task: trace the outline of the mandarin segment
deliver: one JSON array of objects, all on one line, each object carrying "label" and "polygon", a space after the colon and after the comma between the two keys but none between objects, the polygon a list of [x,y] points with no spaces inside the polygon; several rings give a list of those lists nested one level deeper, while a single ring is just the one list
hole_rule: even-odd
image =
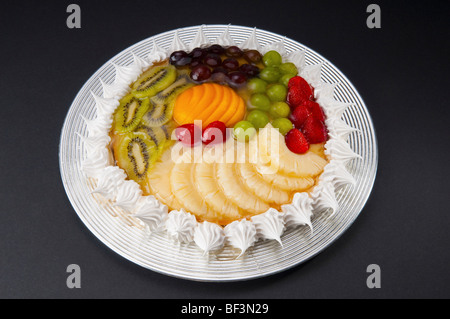
[{"label": "mandarin segment", "polygon": [[244,118],[245,113],[246,109],[244,101],[241,98],[236,106],[236,110],[233,116],[229,119],[227,123],[227,127],[232,127],[238,122]]},{"label": "mandarin segment", "polygon": [[202,123],[203,128],[210,124],[205,122],[208,118],[214,111],[222,94],[219,93],[223,90],[221,86],[213,83],[209,83],[207,87],[205,87],[205,93],[203,97],[198,104],[200,105],[204,105],[204,108],[198,110],[199,112],[196,116],[205,123]]},{"label": "mandarin segment", "polygon": [[218,103],[215,109],[211,115],[206,119],[206,122],[209,123],[214,122],[216,118],[221,118],[224,112],[230,104],[232,100],[232,91],[230,90],[225,90],[221,85],[221,88],[222,94],[220,99],[218,99]]},{"label": "mandarin segment", "polygon": [[225,106],[223,115],[221,117],[220,121],[224,122],[227,126],[228,127],[230,127],[229,122],[231,118],[235,115],[237,108],[237,103],[238,105],[240,98],[241,100],[243,99],[239,96],[233,91],[231,91],[231,100],[228,106]]},{"label": "mandarin segment", "polygon": [[180,125],[192,123],[196,120],[201,120],[203,128],[214,121],[220,121],[226,123],[228,127],[232,124],[237,122],[243,118],[245,111],[245,104],[242,98],[232,89],[228,87],[214,83],[206,83],[192,87],[187,90],[178,97],[175,103],[173,118]]},{"label": "mandarin segment", "polygon": [[[191,90],[193,91],[191,100],[190,100],[188,105],[197,105],[204,94],[206,85],[195,85]],[[191,111],[193,111],[193,108],[188,108],[190,107],[186,108]]]},{"label": "mandarin segment", "polygon": [[[189,105],[193,96],[193,94],[194,90],[186,90],[183,94],[179,94],[181,95],[176,99],[178,99],[180,104],[183,105]],[[186,108],[186,114],[188,114],[187,110]]]}]

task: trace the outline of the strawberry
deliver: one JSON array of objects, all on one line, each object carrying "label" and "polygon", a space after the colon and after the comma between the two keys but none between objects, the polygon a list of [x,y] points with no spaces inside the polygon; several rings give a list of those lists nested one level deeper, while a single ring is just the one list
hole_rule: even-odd
[{"label": "strawberry", "polygon": [[294,125],[297,129],[301,129],[309,116],[311,115],[311,113],[307,106],[304,104],[300,104],[302,105],[297,106],[290,115],[289,118]]},{"label": "strawberry", "polygon": [[286,134],[285,139],[286,145],[291,152],[298,154],[302,154],[306,153],[309,149],[309,144],[303,133],[299,130],[294,128],[295,129],[292,129]]},{"label": "strawberry", "polygon": [[203,131],[202,138],[203,143],[208,144],[206,145],[211,144],[211,145],[225,142],[227,138],[227,135],[226,126],[223,122],[219,121],[216,121],[212,122],[208,125],[206,127]]},{"label": "strawberry", "polygon": [[184,145],[189,146],[193,146],[201,142],[201,134],[202,136],[201,128],[192,123],[190,124],[185,124],[180,126],[175,129],[175,133],[178,140],[179,141]]},{"label": "strawberry", "polygon": [[302,105],[306,106],[312,116],[313,117],[318,120],[324,122],[325,122],[325,115],[323,111],[323,110],[319,104],[313,101],[308,100],[308,101],[303,102]]},{"label": "strawberry", "polygon": [[311,116],[306,120],[306,121],[303,126],[302,131],[304,135],[310,144],[312,144],[321,143],[326,141],[328,137],[328,132],[326,127],[324,123],[321,121]]},{"label": "strawberry", "polygon": [[312,100],[314,99],[314,89],[308,84],[306,80],[299,76],[294,76],[289,80],[288,85],[287,102],[291,108],[294,109],[305,101]]}]

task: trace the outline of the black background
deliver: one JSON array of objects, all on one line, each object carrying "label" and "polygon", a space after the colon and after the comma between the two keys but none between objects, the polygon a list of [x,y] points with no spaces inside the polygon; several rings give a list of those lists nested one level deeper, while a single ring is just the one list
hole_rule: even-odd
[{"label": "black background", "polygon": [[[368,298],[450,298],[449,151],[450,142],[449,115],[449,1],[373,1],[381,6],[381,29],[369,29],[366,25],[368,1],[187,1],[117,1],[2,1],[0,12],[0,298]],[[315,50],[336,65],[353,83],[363,98],[374,121],[379,147],[379,163],[377,177],[371,197],[358,219],[340,239],[312,260],[287,271],[266,278],[234,283],[202,283],[168,277],[137,266],[108,249],[82,223],[68,201],[60,177],[58,159],[58,145],[64,118],[76,94],[92,74],[108,60],[131,45],[160,32],[193,25],[230,23],[265,29],[291,38]],[[66,8],[71,2],[81,6],[81,29],[68,29]],[[370,289],[366,286],[367,268],[371,263],[381,266],[381,289]],[[68,264],[78,264],[81,268],[81,289],[69,289],[66,285]]]}]

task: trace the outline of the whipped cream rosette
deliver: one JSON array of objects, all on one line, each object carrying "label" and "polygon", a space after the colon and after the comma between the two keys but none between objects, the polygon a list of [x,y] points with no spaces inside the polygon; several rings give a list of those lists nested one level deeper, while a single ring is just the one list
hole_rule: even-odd
[{"label": "whipped cream rosette", "polygon": [[[139,221],[148,232],[165,232],[170,239],[183,244],[194,244],[205,253],[219,251],[225,246],[229,245],[239,250],[241,255],[258,241],[271,240],[283,245],[283,233],[287,229],[300,226],[307,226],[313,230],[312,218],[316,215],[325,213],[336,214],[340,208],[335,193],[344,186],[355,184],[355,179],[347,169],[348,162],[362,158],[349,146],[348,137],[358,130],[348,125],[343,118],[343,114],[350,104],[341,102],[333,97],[337,83],[328,83],[321,80],[322,64],[307,64],[305,52],[288,50],[283,41],[259,45],[256,27],[247,39],[241,42],[234,41],[227,27],[217,39],[209,39],[204,32],[209,26],[201,25],[190,43],[185,43],[176,30],[168,48],[160,47],[154,40],[152,49],[144,59],[133,53],[133,63],[123,66],[115,64],[115,80],[110,84],[100,80],[103,91],[101,97],[92,93],[96,108],[95,119],[85,119],[88,135],[82,138],[85,154],[81,168],[86,175],[96,181],[96,185],[91,191],[110,201],[125,213]],[[291,202],[279,205],[278,210],[271,206],[259,213],[222,225],[207,221],[200,221],[184,207],[171,210],[154,195],[144,195],[140,186],[135,181],[127,179],[127,174],[115,164],[110,151],[110,133],[114,113],[120,102],[129,92],[131,86],[143,72],[153,65],[168,59],[172,52],[183,50],[187,51],[211,45],[218,44],[225,47],[236,46],[242,49],[253,49],[264,53],[274,50],[280,54],[284,62],[292,62],[297,67],[298,75],[305,79],[314,89],[314,97],[325,113],[328,139],[323,147],[327,162],[310,191],[295,193]]]}]

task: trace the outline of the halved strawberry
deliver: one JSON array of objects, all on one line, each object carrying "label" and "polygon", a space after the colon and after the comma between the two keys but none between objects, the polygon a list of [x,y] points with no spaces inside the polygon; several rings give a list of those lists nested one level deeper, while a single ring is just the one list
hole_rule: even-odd
[{"label": "halved strawberry", "polygon": [[327,129],[325,125],[322,121],[318,120],[311,116],[306,121],[303,126],[302,131],[304,135],[310,144],[313,144],[325,142],[328,138],[328,133]]},{"label": "halved strawberry", "polygon": [[309,144],[303,133],[299,130],[294,128],[295,129],[292,129],[286,134],[285,139],[286,145],[291,152],[298,154],[302,154],[306,153],[309,149]]},{"label": "halved strawberry", "polygon": [[297,129],[301,129],[309,116],[311,115],[311,113],[309,109],[305,104],[301,104],[295,108],[289,116],[289,118],[294,125]]},{"label": "halved strawberry", "polygon": [[305,79],[299,76],[295,76],[290,79],[288,83],[287,103],[288,103],[292,110],[293,109],[301,104],[305,101],[312,100],[314,99],[314,90],[308,83]]},{"label": "halved strawberry", "polygon": [[308,100],[308,101],[303,102],[302,106],[303,105],[306,106],[308,110],[314,118],[320,121],[325,122],[325,115],[321,106],[316,102]]}]

